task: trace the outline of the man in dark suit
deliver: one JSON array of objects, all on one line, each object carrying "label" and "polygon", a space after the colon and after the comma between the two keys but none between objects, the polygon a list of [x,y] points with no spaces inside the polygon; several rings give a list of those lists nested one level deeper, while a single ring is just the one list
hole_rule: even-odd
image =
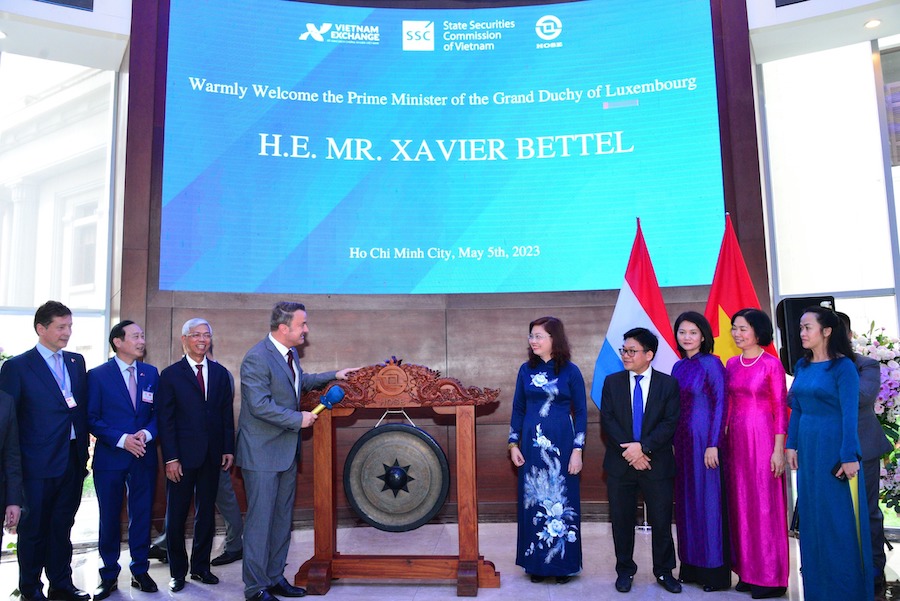
[{"label": "man in dark suit", "polygon": [[0,527],[0,543],[2,543],[2,527],[14,532],[21,515],[21,507],[23,503],[22,491],[23,483],[22,476],[21,457],[15,408],[13,398],[4,392],[0,391],[0,508],[5,508],[4,512],[3,523]]},{"label": "man in dark suit", "polygon": [[[885,544],[882,513],[878,503],[880,484],[881,458],[892,450],[892,445],[885,435],[874,411],[874,405],[881,388],[881,370],[879,361],[855,353],[853,358],[859,374],[858,434],[861,448],[861,457],[865,481],[875,582],[875,591],[884,591],[886,584],[884,569],[886,565]],[[842,320],[851,339],[852,335],[851,323],[848,315],[838,312],[837,314]]]},{"label": "man in dark suit", "polygon": [[[25,503],[18,529],[19,590],[24,601],[51,599],[70,601],[87,601],[91,596],[73,586],[71,564],[72,554],[71,531],[80,502],[88,455],[87,402],[87,382],[84,359],[80,354],[64,352],[72,331],[72,313],[64,304],[49,300],[36,311],[33,324],[39,340],[36,347],[4,362],[0,374],[0,389],[12,396],[16,407],[22,463]],[[46,572],[50,584],[47,596],[43,594],[42,571]]]},{"label": "man in dark suit", "polygon": [[116,589],[120,568],[119,563],[123,496],[126,490],[129,523],[128,538],[131,560],[131,586],[145,592],[157,592],[157,586],[149,574],[150,520],[156,479],[157,461],[156,443],[157,427],[154,405],[159,375],[156,368],[140,361],[145,352],[144,331],[134,322],[126,320],[114,325],[109,334],[109,343],[116,356],[88,373],[88,419],[90,431],[96,438],[93,462],[94,481],[98,499],[100,517],[99,550],[103,565],[100,569],[100,583],[94,594],[94,601],[105,599]]},{"label": "man in dark suit", "polygon": [[603,384],[601,402],[601,423],[606,450],[604,466],[608,476],[607,484],[616,559],[616,589],[622,593],[630,591],[637,566],[633,560],[635,517],[638,489],[642,493],[652,534],[653,573],[658,583],[670,593],[680,593],[682,587],[671,573],[675,566],[675,549],[671,530],[675,468],[673,449],[673,439],[680,412],[679,386],[672,377],[652,369],[651,364],[658,347],[657,336],[645,328],[634,328],[625,333],[623,347],[619,350],[626,370],[608,376]]},{"label": "man in dark suit", "polygon": [[[243,555],[242,543],[243,529],[243,519],[240,507],[233,486],[230,470],[221,472],[219,478],[219,485],[215,505],[222,517],[225,524],[226,532],[223,552],[210,562],[211,566],[220,566],[229,564],[241,559]],[[167,552],[166,534],[164,529],[161,534],[154,539],[150,549],[150,557],[158,559],[164,563],[168,563]],[[210,344],[207,350],[207,360],[216,361],[213,355],[214,344]],[[228,374],[233,396],[234,386],[234,377],[229,370]]]},{"label": "man in dark suit", "polygon": [[249,350],[241,366],[242,401],[239,422],[237,448],[237,463],[242,468],[248,505],[244,531],[243,579],[245,584],[245,598],[255,601],[276,601],[275,594],[293,597],[305,596],[306,591],[289,583],[283,574],[290,541],[290,534],[296,488],[296,471],[301,447],[300,430],[315,422],[316,415],[298,409],[301,391],[318,387],[333,379],[345,379],[355,368],[319,374],[307,374],[302,371],[295,347],[303,343],[308,332],[307,315],[304,305],[292,302],[279,302],[272,310],[269,335]]},{"label": "man in dark suit", "polygon": [[233,463],[234,449],[233,393],[227,369],[206,357],[212,338],[211,325],[204,319],[197,318],[186,321],[182,329],[182,344],[186,354],[181,360],[164,369],[160,375],[157,405],[159,434],[167,480],[167,501],[166,524],[168,556],[171,578],[169,587],[172,592],[183,590],[188,570],[188,561],[185,546],[185,525],[192,497],[195,501],[194,535],[190,563],[190,578],[208,584],[218,584],[218,578],[210,572],[210,556],[215,529],[214,510],[220,471],[229,469]]}]

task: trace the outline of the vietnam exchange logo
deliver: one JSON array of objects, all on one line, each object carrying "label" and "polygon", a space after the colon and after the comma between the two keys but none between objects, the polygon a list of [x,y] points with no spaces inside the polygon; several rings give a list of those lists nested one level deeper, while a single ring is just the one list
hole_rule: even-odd
[{"label": "vietnam exchange logo", "polygon": [[299,35],[299,40],[304,41],[311,40],[317,42],[323,42],[378,45],[380,41],[380,31],[379,26],[342,23],[323,23],[320,27],[313,23],[306,23],[307,31]]},{"label": "vietnam exchange logo", "polygon": [[320,42],[325,42],[323,35],[331,29],[332,25],[331,23],[323,23],[321,27],[317,27],[314,23],[306,23],[307,31],[299,36],[299,40],[307,40],[311,38],[315,41]]},{"label": "vietnam exchange logo", "polygon": [[563,46],[561,41],[554,41],[562,32],[562,23],[558,17],[551,15],[545,15],[536,21],[535,30],[537,36],[545,41],[536,43],[536,48],[554,48]]},{"label": "vietnam exchange logo", "polygon": [[434,51],[434,21],[412,21],[404,20],[402,23],[402,36],[403,34],[402,47],[403,51]]}]

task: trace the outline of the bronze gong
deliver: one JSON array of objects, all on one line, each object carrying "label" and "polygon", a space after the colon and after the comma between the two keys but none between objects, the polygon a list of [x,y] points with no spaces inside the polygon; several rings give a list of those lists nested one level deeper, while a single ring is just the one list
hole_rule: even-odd
[{"label": "bronze gong", "polygon": [[449,468],[447,458],[438,443],[426,432],[406,424],[387,424],[370,430],[355,442],[346,459],[343,475],[344,491],[355,512],[371,526],[388,532],[403,532],[418,528],[434,517],[443,505],[449,490]]}]

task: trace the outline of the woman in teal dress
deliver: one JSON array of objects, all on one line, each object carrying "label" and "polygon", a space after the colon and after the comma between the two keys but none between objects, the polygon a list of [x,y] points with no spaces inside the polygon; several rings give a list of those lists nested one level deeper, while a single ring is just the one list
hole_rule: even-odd
[{"label": "woman in teal dress", "polygon": [[570,361],[570,352],[562,322],[555,317],[542,317],[529,324],[529,360],[520,367],[515,388],[508,443],[511,461],[518,469],[518,538],[516,564],[522,566],[533,582],[541,582],[547,577],[555,577],[557,583],[564,584],[582,568],[582,550],[580,524],[580,475],[586,427],[586,395],[583,377],[577,366]]},{"label": "woman in teal dress", "polygon": [[800,337],[806,356],[797,363],[790,398],[792,412],[789,425],[786,458],[791,469],[798,470],[798,507],[800,518],[800,556],[805,598],[820,601],[867,601],[873,599],[872,561],[863,477],[860,467],[860,449],[857,431],[859,381],[848,337],[842,322],[832,310],[821,307],[810,307],[804,312],[800,321]]}]

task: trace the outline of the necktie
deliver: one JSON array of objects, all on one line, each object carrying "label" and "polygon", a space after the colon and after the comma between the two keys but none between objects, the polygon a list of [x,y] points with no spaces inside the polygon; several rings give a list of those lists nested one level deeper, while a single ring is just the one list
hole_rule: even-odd
[{"label": "necktie", "polygon": [[131,366],[126,369],[129,373],[128,385],[128,389],[129,395],[133,406],[136,410],[137,390],[137,384],[135,374],[135,366]]},{"label": "necktie", "polygon": [[[53,354],[55,366],[54,376],[57,381],[61,391],[66,400],[67,404],[69,401],[69,392],[67,389],[65,377],[65,371],[61,352]],[[76,436],[74,422],[70,426],[70,440],[76,440]],[[74,406],[69,404],[70,409]]]},{"label": "necktie", "polygon": [[65,379],[65,375],[64,368],[62,362],[62,358],[61,353],[54,353],[53,355],[55,367],[54,372],[55,379],[56,379],[61,391],[65,394],[66,390]]},{"label": "necktie", "polygon": [[205,384],[202,372],[202,368],[203,368],[202,364],[196,364],[197,372],[196,376],[202,393],[205,399],[206,397]]},{"label": "necktie", "polygon": [[293,354],[291,350],[289,350],[286,355],[287,355],[287,362],[291,372],[292,378],[292,382],[296,381],[296,372],[294,367]]},{"label": "necktie", "polygon": [[643,377],[642,375],[636,375],[633,398],[633,434],[635,442],[641,440],[643,413],[643,394],[640,382]]}]

